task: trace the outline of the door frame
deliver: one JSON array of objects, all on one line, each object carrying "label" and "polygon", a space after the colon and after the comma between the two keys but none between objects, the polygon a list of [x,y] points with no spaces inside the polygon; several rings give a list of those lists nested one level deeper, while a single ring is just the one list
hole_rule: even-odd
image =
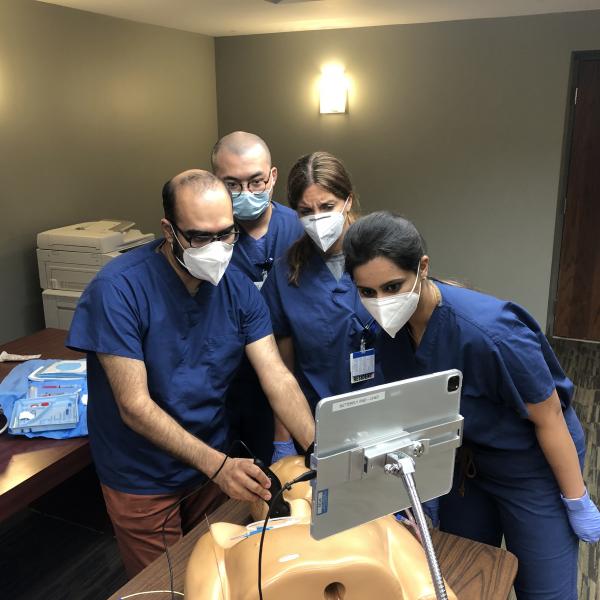
[{"label": "door frame", "polygon": [[[569,80],[567,91],[567,97],[564,121],[564,131],[561,158],[558,199],[556,207],[555,226],[548,300],[546,334],[549,338],[554,336],[554,327],[555,309],[558,293],[558,282],[566,200],[567,187],[571,155],[571,150],[575,112],[575,91],[577,87],[577,75],[579,64],[588,60],[600,60],[600,49],[591,51],[575,51],[571,53]],[[581,340],[587,343],[595,343],[588,340]]]}]

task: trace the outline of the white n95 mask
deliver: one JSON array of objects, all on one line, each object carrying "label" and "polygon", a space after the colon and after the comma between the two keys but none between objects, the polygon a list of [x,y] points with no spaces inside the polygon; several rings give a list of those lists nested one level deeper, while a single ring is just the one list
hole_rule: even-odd
[{"label": "white n95 mask", "polygon": [[345,220],[345,215],[344,211],[348,200],[347,198],[341,212],[335,211],[328,213],[316,215],[307,215],[300,218],[300,221],[306,233],[321,250],[325,252],[338,240],[342,233]]},{"label": "white n95 mask", "polygon": [[408,321],[414,313],[417,307],[420,295],[421,287],[418,294],[414,291],[419,277],[419,268],[418,270],[414,285],[411,291],[381,298],[370,298],[360,297],[362,304],[384,330],[393,338],[397,333]]},{"label": "white n95 mask", "polygon": [[231,259],[233,249],[233,245],[219,241],[214,241],[200,248],[187,248],[183,250],[183,262],[176,257],[177,259],[186,269],[192,276],[198,279],[207,281],[216,286],[219,282],[226,270]]}]

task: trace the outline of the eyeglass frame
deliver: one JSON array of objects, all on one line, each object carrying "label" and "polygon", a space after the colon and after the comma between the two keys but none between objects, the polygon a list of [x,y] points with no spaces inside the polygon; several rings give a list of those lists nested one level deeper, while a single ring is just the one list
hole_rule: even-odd
[{"label": "eyeglass frame", "polygon": [[[239,240],[240,231],[236,223],[234,223],[226,229],[216,233],[211,233],[207,232],[203,233],[196,233],[192,235],[187,234],[178,227],[174,222],[170,222],[175,237],[177,237],[175,231],[179,232],[191,248],[201,248],[207,246],[207,245],[216,241],[224,241],[220,239],[234,234],[235,238],[232,242],[223,242],[233,245]],[[207,240],[199,246],[195,246],[192,240],[198,237],[203,237]]]},{"label": "eyeglass frame", "polygon": [[[247,191],[251,193],[261,193],[265,191],[269,182],[273,175],[273,169],[272,165],[269,169],[269,174],[266,180],[255,177],[249,180],[240,181],[235,178],[229,177],[224,177],[222,180],[231,195],[232,199],[239,197],[244,190],[244,184]],[[262,190],[258,191],[251,191],[249,185],[251,181],[261,181],[264,186]],[[229,187],[230,182],[240,187],[238,192],[233,190]]]}]

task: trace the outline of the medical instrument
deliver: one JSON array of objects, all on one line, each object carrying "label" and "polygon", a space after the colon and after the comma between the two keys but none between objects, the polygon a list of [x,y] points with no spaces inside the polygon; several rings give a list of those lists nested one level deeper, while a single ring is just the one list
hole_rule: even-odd
[{"label": "medical instrument", "polygon": [[79,421],[79,414],[78,405],[80,390],[72,393],[49,397],[44,397],[43,401],[39,399],[24,399],[15,401],[13,407],[9,428],[11,434],[20,434],[43,431],[49,431],[72,428],[76,427]]},{"label": "medical instrument", "polygon": [[[303,473],[297,477],[281,486],[279,482],[280,488],[272,498],[262,529],[258,554],[258,588],[260,600],[263,600],[262,587],[262,557],[265,535],[267,529],[267,525],[272,514],[283,498],[283,492],[291,490],[292,486],[298,483],[310,481],[316,477],[317,473],[313,470],[310,470]],[[278,483],[279,481],[277,476],[273,474]]]},{"label": "medical instrument", "polygon": [[[310,600],[342,598],[381,598],[387,600],[433,600],[435,595],[423,549],[416,538],[392,514],[319,541],[310,536],[311,488],[310,482],[302,482],[281,493],[291,506],[291,517],[277,520],[278,526],[271,529],[272,521],[268,521],[263,546],[261,574],[261,585],[265,600]],[[188,562],[185,584],[185,595],[188,600],[258,600],[259,595],[256,591],[259,542],[255,535],[246,537],[247,526],[224,522],[211,524],[209,530],[198,540]],[[300,455],[286,458],[270,467],[281,482],[312,476]],[[258,499],[249,506],[253,519],[264,519],[251,525],[263,526],[268,508],[264,501]],[[449,599],[456,600],[455,595],[448,589]]]},{"label": "medical instrument", "polygon": [[258,460],[242,440],[235,440],[230,446],[222,462],[214,474],[199,486],[188,493],[171,505],[163,510],[167,512],[161,528],[162,539],[168,566],[171,597],[174,600],[174,595],[179,592],[174,592],[174,585],[172,564],[166,540],[165,530],[166,524],[176,508],[184,501],[202,490],[218,476],[236,446],[241,446],[251,455],[255,462]]},{"label": "medical instrument", "polygon": [[259,458],[254,459],[254,464],[258,466],[269,479],[271,483],[269,490],[271,494],[271,499],[267,503],[269,507],[269,514],[275,517],[290,517],[290,505],[283,499],[282,492],[282,486],[279,479],[270,468],[265,465]]}]

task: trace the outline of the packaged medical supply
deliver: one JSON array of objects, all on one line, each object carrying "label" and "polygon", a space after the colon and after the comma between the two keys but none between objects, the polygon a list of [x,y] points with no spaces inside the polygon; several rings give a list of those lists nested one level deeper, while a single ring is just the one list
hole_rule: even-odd
[{"label": "packaged medical supply", "polygon": [[44,397],[37,399],[29,398],[15,401],[9,426],[9,432],[13,434],[19,434],[75,428],[79,421],[79,414],[78,405],[80,390],[73,393],[50,397]]}]

